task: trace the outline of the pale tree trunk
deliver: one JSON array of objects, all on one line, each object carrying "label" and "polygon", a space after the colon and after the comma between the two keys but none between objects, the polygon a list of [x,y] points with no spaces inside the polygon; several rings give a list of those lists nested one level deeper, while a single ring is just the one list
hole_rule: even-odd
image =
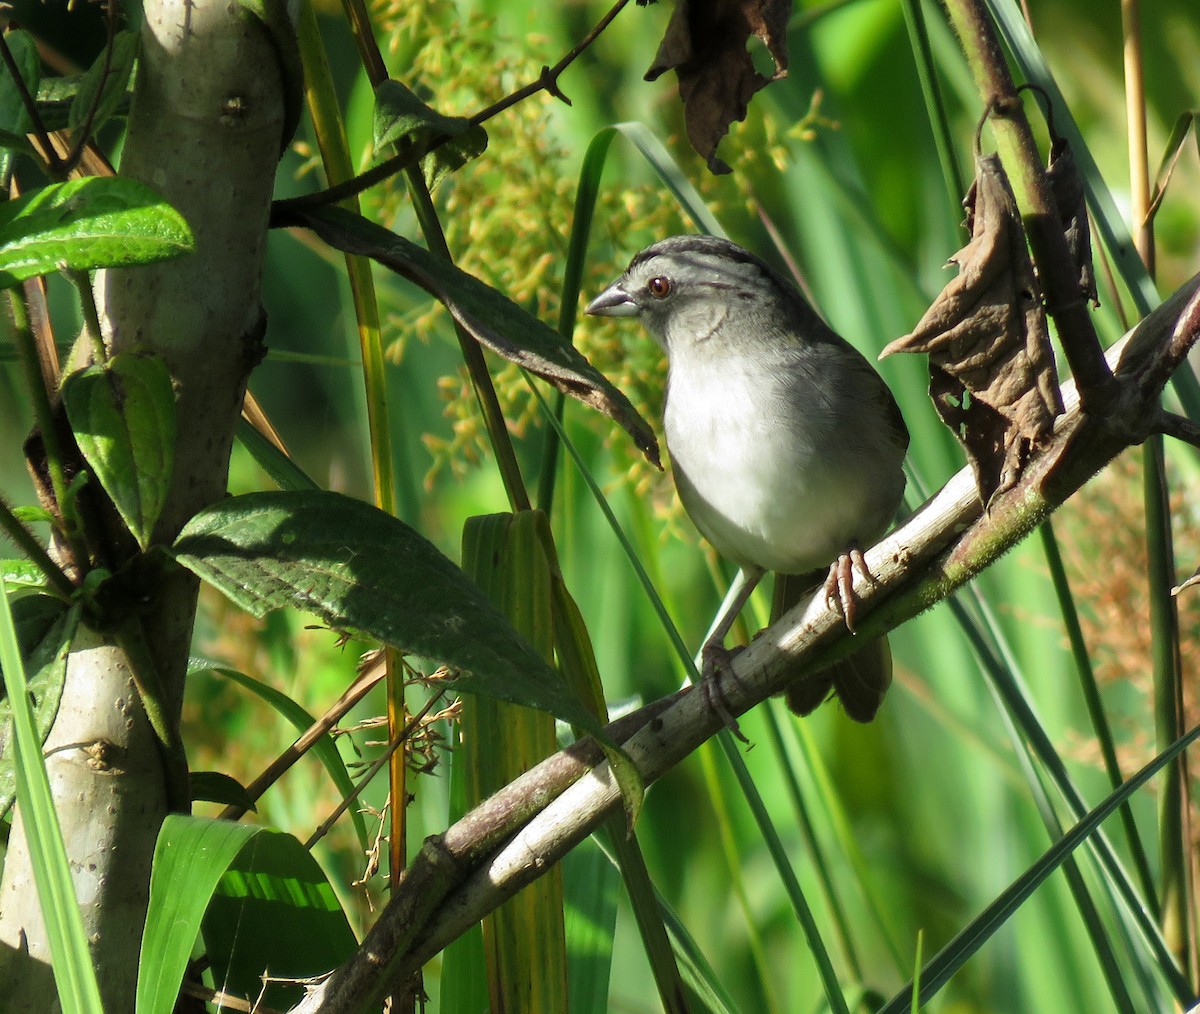
[{"label": "pale tree trunk", "polygon": [[[141,64],[120,173],[153,186],[184,214],[197,238],[196,254],[163,264],[102,274],[95,284],[107,341],[114,352],[140,346],[160,354],[171,370],[178,395],[178,439],[170,497],[156,535],[167,543],[194,512],[224,495],[231,443],[248,373],[260,355],[262,327],[259,287],[271,193],[283,130],[283,84],[277,57],[265,30],[233,0],[146,0]],[[103,636],[84,630],[73,647],[62,705],[46,749],[47,765],[106,1011],[132,1011],[154,840],[169,806],[163,763],[132,683],[126,656]],[[18,813],[0,887],[0,1006],[10,1010],[52,1011],[58,1008],[39,908]],[[148,590],[153,603],[143,622],[172,719],[179,715],[195,604],[195,582],[177,575]]]}]

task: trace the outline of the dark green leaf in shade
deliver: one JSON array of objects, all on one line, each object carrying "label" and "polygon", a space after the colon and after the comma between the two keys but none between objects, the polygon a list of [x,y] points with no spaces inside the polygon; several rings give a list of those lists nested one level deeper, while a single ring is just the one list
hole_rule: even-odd
[{"label": "dark green leaf in shade", "polygon": [[[346,958],[356,945],[353,934],[328,882],[313,859],[292,836],[270,829],[171,813],[163,823],[155,849],[148,911],[142,944],[136,1008],[138,1014],[166,1014],[173,1010],[187,964],[201,928],[215,979],[224,988],[254,999],[259,994],[264,969],[273,975],[301,977],[319,975]],[[292,1006],[273,991],[269,1004],[279,1010]]]},{"label": "dark green leaf in shade", "polygon": [[181,215],[153,190],[130,179],[92,177],[50,185],[0,205],[0,288],[10,287],[32,276],[50,273],[65,267],[82,270],[150,263],[178,256],[194,249],[193,235]]},{"label": "dark green leaf in shade", "polygon": [[417,245],[357,215],[333,206],[313,211],[289,212],[288,221],[312,228],[324,241],[344,252],[367,256],[419,285],[444,304],[455,319],[479,341],[500,356],[523,367],[569,395],[609,416],[627,431],[653,464],[659,464],[658,446],[652,430],[621,391],[611,384],[566,338],[491,287]]},{"label": "dark green leaf in shade", "polygon": [[[106,51],[101,53],[80,80],[78,89],[71,104],[68,120],[69,127],[76,128],[84,125],[98,91],[103,88],[90,125],[93,133],[105,122],[114,115],[125,101],[139,50],[140,35],[137,31],[121,31],[115,35],[110,59]],[[104,73],[107,60],[109,73]]]},{"label": "dark green leaf in shade", "polygon": [[395,80],[386,80],[375,89],[374,130],[374,145],[378,153],[391,144],[400,157],[426,148],[438,138],[449,138],[420,160],[420,164],[427,187],[432,191],[443,177],[479,155],[486,149],[488,139],[484,129],[465,118],[445,116],[425,104],[407,87]]},{"label": "dark green leaf in shade", "polygon": [[187,523],[172,551],[177,560],[249,612],[260,617],[277,608],[294,607],[313,612],[333,628],[362,632],[398,649],[449,664],[460,671],[457,688],[544,710],[596,732],[599,724],[566,688],[552,668],[512,627],[475,584],[427,540],[399,520],[362,501],[328,491],[268,492],[231,497],[200,512]]},{"label": "dark green leaf in shade", "polygon": [[231,776],[218,771],[193,771],[188,774],[192,800],[210,802],[241,807],[245,810],[256,811],[254,803],[244,785]]},{"label": "dark green leaf in shade", "polygon": [[[33,124],[22,97],[21,88],[14,80],[6,64],[0,63],[0,147],[24,151],[31,150],[26,135],[32,131]],[[40,75],[40,59],[35,41],[27,31],[18,30],[5,34],[4,40],[16,64],[26,92],[31,95],[37,95]]]},{"label": "dark green leaf in shade", "polygon": [[[28,676],[28,686],[39,743],[44,743],[57,714],[66,674],[68,651],[78,624],[79,609],[68,607],[59,599],[43,595],[25,595],[12,600],[12,612],[18,641]],[[16,785],[11,742],[11,703],[5,695],[0,698],[0,815],[6,813],[15,799]]]},{"label": "dark green leaf in shade", "polygon": [[64,383],[63,398],[69,419],[81,452],[143,550],[148,547],[171,481],[176,428],[174,391],[169,371],[160,359],[133,352],[119,354],[106,363],[90,366],[69,376]]}]

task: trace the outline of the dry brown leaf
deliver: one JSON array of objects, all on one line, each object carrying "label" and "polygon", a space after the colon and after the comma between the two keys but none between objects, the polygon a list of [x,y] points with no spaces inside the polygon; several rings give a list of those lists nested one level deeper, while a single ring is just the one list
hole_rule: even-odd
[{"label": "dry brown leaf", "polygon": [[965,202],[972,239],[949,262],[958,265],[959,275],[946,286],[911,334],[890,343],[881,353],[924,352],[930,355],[930,393],[941,417],[964,445],[984,504],[1015,482],[1031,449],[1047,434],[1062,408],[1042,302],[1016,202],[997,156],[977,156],[975,181]]},{"label": "dry brown leaf", "polygon": [[1084,186],[1069,145],[1065,139],[1055,137],[1051,145],[1047,174],[1071,254],[1078,270],[1080,291],[1085,299],[1099,307],[1099,302],[1094,273]]},{"label": "dry brown leaf", "polygon": [[[715,155],[717,147],[733,121],[744,120],[751,97],[771,81],[787,75],[786,27],[792,10],[792,0],[678,0],[655,60],[645,77],[650,82],[671,68],[676,71],[689,141],[715,174],[730,173],[730,167]],[[765,45],[775,64],[775,74],[768,78],[756,70],[747,43],[751,36],[757,36]]]}]

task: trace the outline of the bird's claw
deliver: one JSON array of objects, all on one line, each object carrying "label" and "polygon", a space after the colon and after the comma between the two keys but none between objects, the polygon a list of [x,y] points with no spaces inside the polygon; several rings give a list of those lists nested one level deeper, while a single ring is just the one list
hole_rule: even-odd
[{"label": "bird's claw", "polygon": [[856,545],[844,552],[831,564],[824,586],[824,592],[827,604],[841,615],[848,629],[854,634],[858,601],[853,586],[853,576],[855,569],[869,584],[874,584],[875,580],[868,567],[862,552]]},{"label": "bird's claw", "polygon": [[739,740],[744,743],[749,743],[748,738],[741,732],[739,724],[729,708],[722,687],[722,677],[727,676],[736,682],[737,678],[732,666],[732,660],[744,649],[743,645],[729,649],[718,641],[710,641],[703,649],[700,687],[706,701],[719,717],[726,728]]}]

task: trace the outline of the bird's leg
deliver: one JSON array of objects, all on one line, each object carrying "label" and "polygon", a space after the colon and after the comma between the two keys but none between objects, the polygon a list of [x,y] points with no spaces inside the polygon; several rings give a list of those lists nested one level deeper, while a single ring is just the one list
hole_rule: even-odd
[{"label": "bird's leg", "polygon": [[861,549],[856,545],[852,545],[831,564],[824,586],[824,592],[828,605],[840,614],[851,632],[855,632],[855,620],[857,608],[857,599],[853,587],[853,571],[857,570],[860,575],[872,585],[875,580],[867,565]]},{"label": "bird's leg", "polygon": [[734,678],[731,661],[742,648],[728,649],[724,646],[724,640],[733,624],[763,576],[765,572],[758,568],[744,567],[742,571],[742,586],[729,604],[712,630],[702,650],[701,684],[706,698],[730,731],[745,743],[746,739],[741,733],[736,720],[728,708],[721,686],[721,675],[727,674]]}]

